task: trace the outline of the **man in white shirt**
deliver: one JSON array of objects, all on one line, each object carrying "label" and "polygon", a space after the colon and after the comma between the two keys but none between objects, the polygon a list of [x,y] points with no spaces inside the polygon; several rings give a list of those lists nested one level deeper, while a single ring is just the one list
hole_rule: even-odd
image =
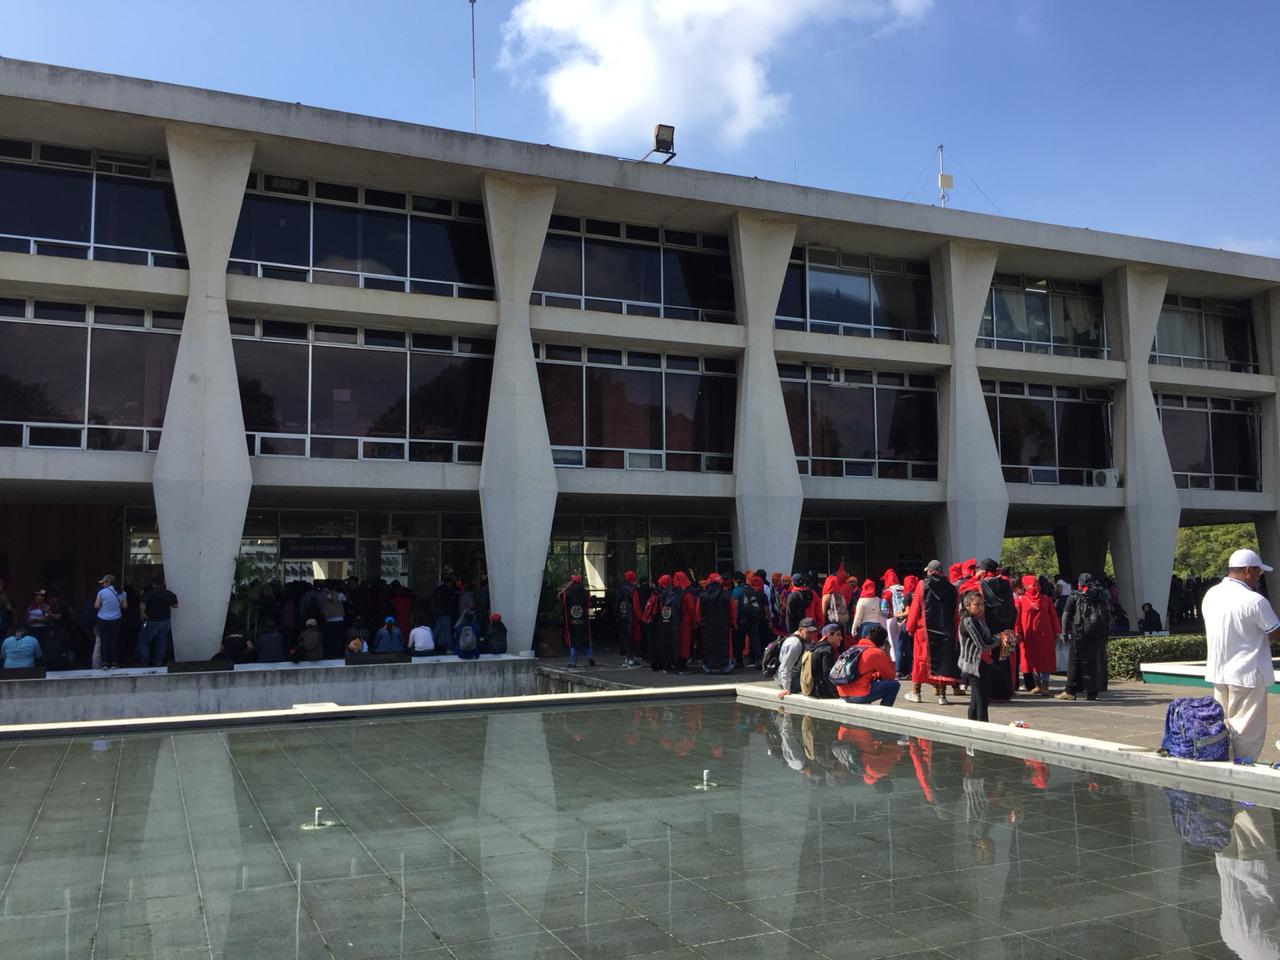
[{"label": "man in white shirt", "polygon": [[412,629],[409,636],[410,649],[413,655],[421,656],[434,653],[435,647],[432,629],[423,624],[419,624]]},{"label": "man in white shirt", "polygon": [[1235,758],[1257,760],[1264,745],[1267,722],[1267,688],[1275,680],[1269,643],[1280,637],[1280,621],[1268,600],[1256,591],[1261,575],[1274,569],[1264,564],[1256,552],[1244,548],[1231,554],[1227,578],[1206,592],[1201,604],[1207,644],[1206,680],[1214,685],[1214,698],[1223,708]]}]

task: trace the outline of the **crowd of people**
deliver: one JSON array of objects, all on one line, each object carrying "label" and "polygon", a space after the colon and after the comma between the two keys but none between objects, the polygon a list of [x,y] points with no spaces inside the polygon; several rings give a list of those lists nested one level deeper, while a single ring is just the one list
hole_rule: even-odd
[{"label": "crowd of people", "polygon": [[[216,659],[241,663],[333,660],[354,654],[408,653],[415,657],[450,654],[466,659],[507,652],[507,629],[500,613],[490,610],[487,588],[456,578],[441,579],[429,595],[421,598],[398,582],[349,580],[251,582],[234,597]],[[160,667],[172,659],[171,617],[180,600],[159,577],[146,590],[117,586],[113,574],[101,578],[92,597],[75,609],[57,589],[37,589],[21,614],[13,605],[0,578],[0,623],[4,636],[0,659],[5,669],[41,667],[47,670],[113,669],[119,666]]]},{"label": "crowd of people", "polygon": [[[694,666],[709,674],[760,667],[777,680],[780,697],[795,693],[893,705],[903,684],[911,684],[905,699],[919,703],[926,685],[933,687],[939,704],[949,704],[951,695],[968,697],[970,718],[987,721],[989,702],[1012,699],[1021,681],[1028,693],[1050,697],[1058,643],[1070,647],[1068,678],[1057,699],[1098,698],[1099,653],[1122,615],[1113,584],[1082,573],[1073,588],[1060,574],[1054,579],[1030,573],[1015,577],[991,559],[973,559],[944,568],[939,561],[931,561],[918,577],[888,569],[876,580],[850,578],[842,568],[827,576],[736,571],[729,577],[713,572],[699,581],[691,571],[675,571],[644,583],[630,570],[606,599],[606,628],[619,645],[626,666],[687,675]],[[565,640],[571,668],[583,657],[594,667],[594,638],[602,624],[592,618],[590,596],[577,574],[560,590]],[[1159,629],[1159,614],[1144,608],[1144,625]]]}]

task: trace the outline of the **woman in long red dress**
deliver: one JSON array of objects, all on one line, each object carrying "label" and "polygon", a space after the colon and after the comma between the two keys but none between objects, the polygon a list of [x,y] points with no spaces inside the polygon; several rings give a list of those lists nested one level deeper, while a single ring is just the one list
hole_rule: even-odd
[{"label": "woman in long red dress", "polygon": [[1035,686],[1029,692],[1043,696],[1050,696],[1049,677],[1056,665],[1055,642],[1061,631],[1060,623],[1052,600],[1042,592],[1038,578],[1029,574],[1020,578],[1025,592],[1016,600],[1017,614],[1015,633],[1019,641],[1020,670],[1023,674],[1034,675]]}]

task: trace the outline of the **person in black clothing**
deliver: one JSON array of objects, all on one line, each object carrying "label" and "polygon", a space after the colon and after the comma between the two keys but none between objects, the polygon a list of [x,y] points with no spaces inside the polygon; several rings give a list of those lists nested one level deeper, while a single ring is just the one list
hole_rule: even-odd
[{"label": "person in black clothing", "polygon": [[576,667],[580,650],[585,650],[588,665],[595,667],[592,647],[589,614],[589,596],[582,583],[582,576],[574,574],[561,593],[565,642],[569,650],[569,667]]},{"label": "person in black clothing", "polygon": [[814,598],[814,592],[807,587],[805,578],[799,574],[792,578],[793,588],[786,598],[786,612],[788,633],[794,633],[798,627],[801,620],[811,616],[810,608]]},{"label": "person in black clothing", "polygon": [[810,668],[813,681],[810,697],[821,699],[838,699],[839,695],[834,684],[830,680],[830,672],[839,654],[844,641],[843,631],[839,623],[829,623],[822,628],[820,639],[810,647]]},{"label": "person in black clothing", "polygon": [[171,610],[178,605],[178,597],[166,588],[162,579],[157,577],[153,582],[152,588],[143,595],[141,613],[143,620],[135,652],[135,659],[138,666],[158,667],[164,665],[171,632]]},{"label": "person in black clothing", "polygon": [[717,672],[726,674],[732,672],[735,666],[731,651],[736,625],[736,613],[733,601],[728,593],[723,589],[722,578],[718,573],[711,573],[708,578],[707,585],[698,596],[698,617],[702,627],[703,657],[703,673]]},{"label": "person in black clothing", "polygon": [[659,664],[664,672],[671,673],[677,671],[677,654],[682,614],[683,590],[673,585],[672,576],[664,574],[658,578],[658,607],[655,626],[656,639],[655,666]]},{"label": "person in black clothing", "polygon": [[1140,624],[1141,631],[1149,633],[1154,632],[1161,632],[1163,628],[1160,616],[1154,609],[1152,604],[1148,602],[1142,605],[1142,614]]},{"label": "person in black clothing", "polygon": [[613,599],[613,614],[619,642],[619,652],[624,657],[623,665],[629,667],[641,666],[639,635],[639,608],[636,584],[637,577],[634,571],[627,570]]},{"label": "person in black clothing", "polygon": [[[996,561],[987,557],[978,564],[978,574],[984,602],[984,622],[993,637],[998,637],[1002,632],[1014,630],[1017,619],[1017,612],[1011,584],[1007,578],[998,574]],[[990,673],[990,696],[992,700],[1005,701],[1012,699],[1016,685],[1015,660],[993,664]]]},{"label": "person in black clothing", "polygon": [[1090,702],[1097,699],[1099,658],[1104,652],[1109,633],[1110,606],[1108,594],[1097,586],[1090,574],[1082,573],[1078,579],[1078,590],[1068,598],[1063,615],[1063,631],[1070,644],[1070,657],[1067,683],[1063,692],[1054,696],[1061,700],[1075,700],[1082,691]]},{"label": "person in black clothing", "polygon": [[764,591],[764,579],[757,575],[752,575],[743,589],[741,602],[738,607],[738,622],[741,630],[746,639],[748,651],[745,666],[749,668],[757,668],[763,652],[768,608],[768,599]]}]

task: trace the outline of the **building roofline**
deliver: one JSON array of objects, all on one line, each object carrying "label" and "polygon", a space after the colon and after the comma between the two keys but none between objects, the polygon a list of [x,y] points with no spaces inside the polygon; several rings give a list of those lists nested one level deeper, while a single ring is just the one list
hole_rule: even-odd
[{"label": "building roofline", "polygon": [[1193,245],[937,207],[683,167],[644,163],[598,154],[181,85],[0,57],[0,96],[131,115],[165,123],[195,124],[261,137],[284,138],[409,157],[504,173],[689,200],[799,219],[855,223],[934,236],[940,240],[959,239],[1067,253],[1178,270],[1213,273],[1280,284],[1280,259]]}]

